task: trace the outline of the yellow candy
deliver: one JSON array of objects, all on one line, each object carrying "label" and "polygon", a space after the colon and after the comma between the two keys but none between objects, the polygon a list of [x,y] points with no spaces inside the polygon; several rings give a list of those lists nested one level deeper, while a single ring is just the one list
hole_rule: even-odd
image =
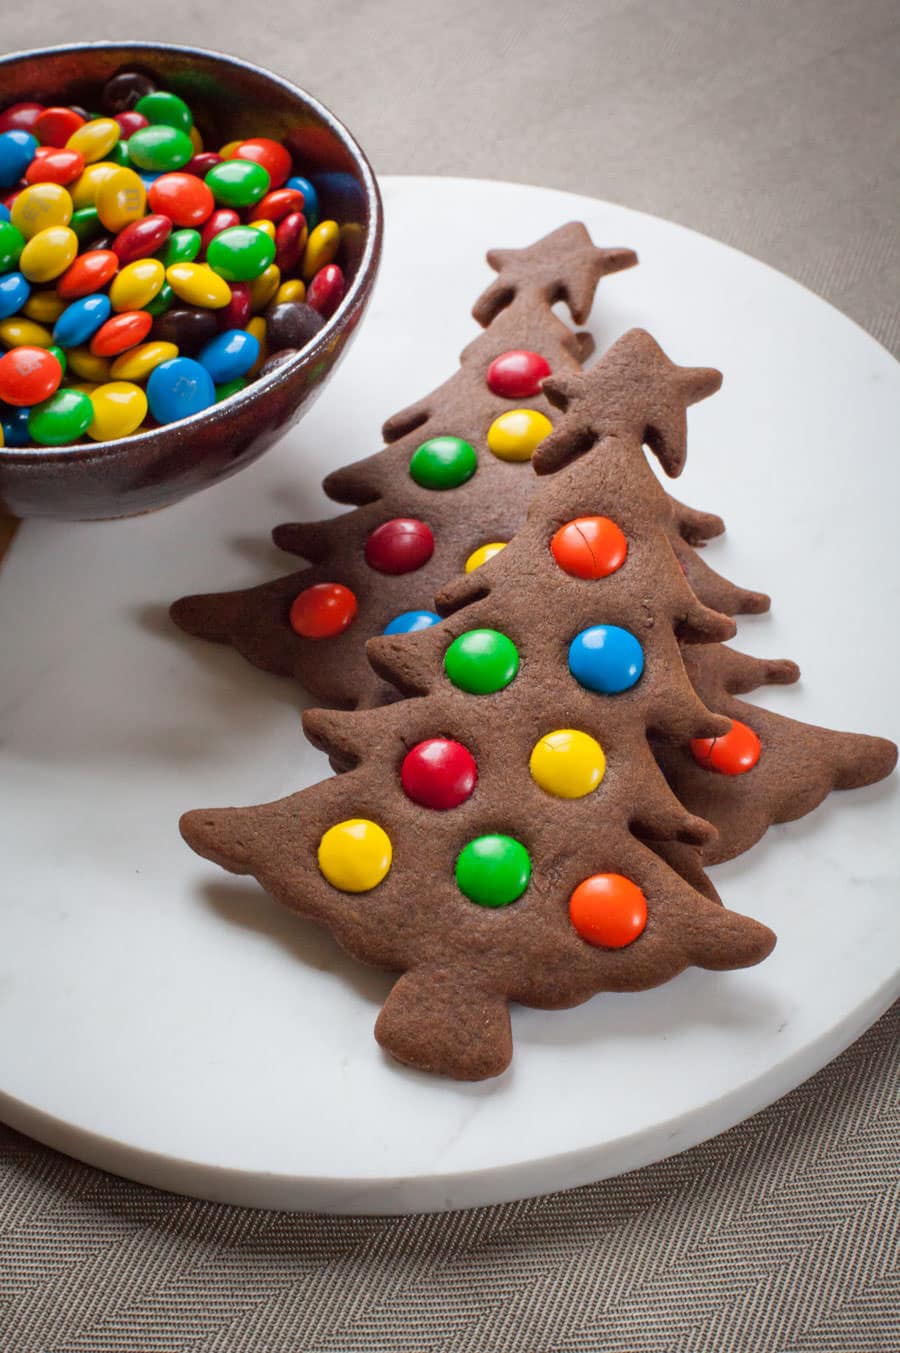
[{"label": "yellow candy", "polygon": [[336,221],[328,220],[320,223],[309,235],[303,257],[301,271],[306,282],[310,281],[317,271],[333,261],[337,253],[340,242],[340,229]]},{"label": "yellow candy", "polygon": [[110,374],[110,359],[96,356],[90,352],[87,347],[77,347],[67,350],[68,369],[83,380],[99,384],[108,383]]},{"label": "yellow candy", "polygon": [[266,339],[267,326],[265,319],[261,316],[254,316],[245,327],[246,332],[251,333],[258,340],[260,348],[258,357],[248,373],[249,378],[255,377],[268,357],[268,351]]},{"label": "yellow candy", "polygon": [[571,729],[559,729],[544,735],[535,745],[530,756],[529,767],[533,778],[540,787],[553,796],[569,799],[582,797],[592,792],[602,781],[606,766],[605,756],[599,743],[592,737],[582,731]]},{"label": "yellow candy", "polygon": [[228,159],[233,157],[236,150],[243,143],[242,139],[237,139],[224,144],[218,151],[219,155],[224,159]]},{"label": "yellow candy", "polygon": [[274,240],[276,233],[276,228],[274,222],[266,219],[261,219],[253,221],[253,226],[264,233],[270,238]]},{"label": "yellow candy", "polygon": [[231,290],[226,281],[205,264],[182,262],[171,265],[166,272],[166,279],[178,297],[191,305],[218,310],[228,305],[231,299]]},{"label": "yellow candy", "polygon": [[98,386],[90,395],[94,413],[93,418],[87,429],[88,435],[95,440],[102,441],[111,440],[130,435],[142,424],[147,412],[147,398],[145,392],[136,384],[125,381],[116,381]]},{"label": "yellow candy", "polygon": [[203,139],[196,126],[192,125],[188,133],[194,149],[194,153],[198,154],[202,152],[204,148]]},{"label": "yellow candy", "polygon": [[488,430],[487,443],[490,450],[501,460],[519,462],[529,460],[538,444],[552,431],[552,423],[542,412],[525,408],[509,410],[498,416]]},{"label": "yellow candy", "polygon": [[32,185],[21,191],[13,203],[10,213],[11,223],[27,238],[31,238],[47,227],[56,226],[67,226],[73,214],[73,202],[68,190],[55,183],[47,182]]},{"label": "yellow candy", "polygon": [[151,257],[136,259],[119,270],[110,285],[108,295],[114,311],[135,310],[143,309],[160,291],[166,279],[166,269],[161,261]]},{"label": "yellow candy", "polygon": [[65,388],[72,389],[90,396],[96,390],[102,387],[97,383],[88,381],[80,381],[82,382],[67,383]]},{"label": "yellow candy", "polygon": [[112,118],[98,118],[88,122],[71,135],[66,143],[66,148],[76,151],[81,154],[87,165],[102,160],[118,142],[121,132],[119,125]]},{"label": "yellow candy", "polygon": [[306,290],[304,282],[298,278],[291,278],[281,284],[274,298],[275,303],[294,301],[301,302],[305,301]]},{"label": "yellow candy", "polygon": [[39,323],[53,325],[67,306],[68,302],[59,297],[55,290],[32,292],[22,310],[22,314]]},{"label": "yellow candy", "polygon": [[113,361],[109,371],[113,380],[133,381],[142,381],[161,363],[179,356],[179,348],[173,343],[156,340],[135,346],[123,353]]},{"label": "yellow candy", "polygon": [[257,277],[249,282],[250,305],[251,313],[255,314],[264,309],[273,299],[281,284],[281,273],[277,264],[272,263]]},{"label": "yellow candy", "polygon": [[54,343],[50,330],[30,319],[15,316],[0,321],[0,341],[7,349],[22,346],[48,348]]},{"label": "yellow candy", "polygon": [[19,269],[30,282],[47,282],[57,277],[69,267],[78,253],[78,239],[74,232],[65,225],[57,225],[41,230],[26,243],[19,260]]},{"label": "yellow candy", "polygon": [[366,819],[348,819],[333,826],[322,836],[318,849],[318,866],[325,879],[337,889],[352,893],[366,892],[377,886],[389,872],[392,861],[392,845],[389,836],[377,823]]},{"label": "yellow candy", "polygon": [[102,179],[97,193],[96,205],[100,221],[108,230],[118,232],[127,225],[143,216],[146,203],[146,190],[143,182],[137,173],[127,167],[116,167],[115,172]]},{"label": "yellow candy", "polygon": [[75,210],[96,205],[99,190],[103,183],[122,167],[110,161],[101,161],[85,167],[80,176],[68,188]]},{"label": "yellow candy", "polygon": [[506,542],[494,542],[484,544],[469,555],[465,563],[465,573],[472,572],[487,562],[506,547]]},{"label": "yellow candy", "polygon": [[0,448],[5,447],[5,440],[2,423],[0,423]]}]

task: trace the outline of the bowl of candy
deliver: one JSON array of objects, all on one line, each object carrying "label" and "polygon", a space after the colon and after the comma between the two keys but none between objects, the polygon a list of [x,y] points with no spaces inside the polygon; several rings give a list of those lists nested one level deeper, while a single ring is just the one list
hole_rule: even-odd
[{"label": "bowl of candy", "polygon": [[122,517],[169,505],[234,473],[263,453],[323,390],[363,315],[377,273],[383,229],[380,196],[369,162],[349,131],[320,103],[289,81],[236,58],[207,51],[152,44],[92,43],[10,55],[0,62],[0,507],[17,515],[83,519]]}]

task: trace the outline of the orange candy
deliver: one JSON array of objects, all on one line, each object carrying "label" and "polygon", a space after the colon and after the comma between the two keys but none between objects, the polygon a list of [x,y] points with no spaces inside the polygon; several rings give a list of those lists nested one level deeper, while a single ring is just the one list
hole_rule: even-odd
[{"label": "orange candy", "polygon": [[295,632],[302,637],[316,640],[334,637],[340,634],[352,623],[357,611],[357,598],[349,588],[337,583],[320,583],[305,589],[295,598],[290,611],[290,623]]},{"label": "orange candy", "polygon": [[561,569],[573,576],[584,579],[595,579],[605,577],[619,569],[627,556],[627,542],[623,532],[611,519],[600,516],[589,516],[575,519],[560,527],[553,536],[550,546],[554,558]]},{"label": "orange candy", "polygon": [[596,874],[582,881],[571,894],[569,902],[570,919],[579,936],[588,943],[602,948],[623,948],[636,940],[647,926],[647,905],[645,895],[639,887],[624,876],[616,874]]},{"label": "orange candy", "polygon": [[62,299],[71,300],[101,291],[117,272],[119,265],[119,258],[113,251],[104,249],[94,249],[81,254],[59,278],[56,284],[57,293]]},{"label": "orange candy", "polygon": [[761,752],[761,744],[757,734],[747,725],[735,719],[727,734],[717,738],[695,739],[690,742],[691,752],[698,764],[708,770],[728,775],[740,775],[752,769],[758,762]]},{"label": "orange candy", "polygon": [[90,343],[90,351],[95,357],[114,357],[145,340],[153,324],[153,318],[147,311],[139,310],[121,312],[108,320],[97,330]]}]

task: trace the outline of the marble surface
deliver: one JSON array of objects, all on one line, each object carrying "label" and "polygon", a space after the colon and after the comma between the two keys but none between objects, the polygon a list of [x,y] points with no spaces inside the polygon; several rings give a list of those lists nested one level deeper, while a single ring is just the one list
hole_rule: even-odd
[{"label": "marble surface", "polygon": [[439,1083],[389,1064],[370,1036],[389,979],[346,961],[327,936],[274,907],[250,880],[231,879],[189,854],[176,831],[184,807],[275,798],[326,773],[324,761],[300,737],[297,690],[247,668],[235,654],[179,637],[166,621],[166,601],[184,590],[256,582],[284,565],[265,537],[273,522],[327,511],[316,484],[325,470],[376,449],[381,418],[443,379],[474,329],[466,311],[488,275],[480,258],[490,244],[521,244],[572,216],[583,217],[599,243],[636,246],[642,267],[603,284],[593,327],[601,347],[632,324],[648,326],[677,361],[723,367],[724,391],[691,414],[691,450],[678,496],[725,515],[730,536],[710,547],[710,562],[729,576],[775,594],[773,614],[741,623],[742,648],[797,659],[806,678],[798,689],[766,692],[766,704],[808,720],[899,736],[885,673],[897,666],[897,636],[875,625],[898,606],[897,544],[890,517],[900,486],[891,444],[900,404],[897,364],[854,324],[786,278],[720,244],[626,209],[547,190],[451,180],[386,179],[387,256],[368,320],[334,387],[276,450],[238,478],[158,516],[99,526],[24,526],[3,569],[0,614],[9,641],[2,655],[3,808],[10,887],[0,920],[0,1116],[17,1128],[98,1165],[172,1189],[233,1202],[365,1212],[464,1206],[569,1186],[656,1160],[718,1132],[795,1086],[855,1038],[899,991],[895,784],[834,797],[808,820],[773,831],[759,848],[715,873],[727,902],[772,924],[781,939],[770,961],[743,974],[688,973],[657,993],[601,998],[567,1013],[515,1011],[516,1063],[499,1082],[471,1087]]}]

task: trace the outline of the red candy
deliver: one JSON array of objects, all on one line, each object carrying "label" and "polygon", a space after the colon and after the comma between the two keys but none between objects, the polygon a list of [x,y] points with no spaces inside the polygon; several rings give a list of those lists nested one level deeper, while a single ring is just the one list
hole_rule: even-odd
[{"label": "red candy", "polygon": [[203,178],[213,166],[222,162],[222,156],[214,152],[203,152],[196,153],[184,167],[184,172]]},{"label": "red candy", "polygon": [[569,899],[570,919],[579,936],[592,945],[607,948],[622,948],[636,940],[647,926],[647,905],[645,896],[640,888],[628,879],[618,874],[597,874],[586,879],[576,887]]},{"label": "red candy", "polygon": [[97,356],[106,357],[115,356],[140,343],[147,337],[153,324],[153,317],[147,311],[133,310],[117,314],[103,324],[94,335],[90,343],[90,352]]},{"label": "red candy", "polygon": [[233,158],[251,161],[260,165],[268,172],[272,188],[278,188],[285,182],[292,172],[292,160],[289,152],[279,143],[267,137],[258,137],[245,140],[234,151]]},{"label": "red candy", "polygon": [[154,213],[127,224],[116,236],[112,243],[112,250],[122,264],[155,254],[164,245],[172,230],[172,221],[166,214]]},{"label": "red candy", "polygon": [[101,290],[112,278],[118,270],[120,260],[113,251],[104,249],[95,249],[78,256],[66,271],[61,275],[56,284],[57,293],[63,300],[73,300]]},{"label": "red candy", "polygon": [[291,212],[285,216],[276,227],[275,242],[276,248],[275,261],[283,276],[292,272],[297,268],[305,247],[308,233],[306,220],[302,212]]},{"label": "red candy", "polygon": [[510,350],[496,357],[490,365],[486,374],[487,385],[493,393],[503,397],[520,399],[540,394],[542,380],[551,374],[551,367],[543,356],[535,352],[524,350]]},{"label": "red candy", "polygon": [[205,182],[192,174],[177,171],[163,174],[152,183],[148,190],[148,201],[153,211],[168,216],[175,225],[181,227],[196,227],[207,220],[213,211],[215,204],[212,192]]},{"label": "red candy", "polygon": [[411,800],[425,807],[438,810],[447,810],[460,806],[472,793],[478,778],[477,764],[468,749],[458,742],[442,738],[432,738],[417,744],[409,751],[402,762],[400,774],[403,790]]},{"label": "red candy", "polygon": [[20,130],[31,131],[36,120],[44,110],[44,105],[31,102],[21,102],[10,105],[0,113],[0,133],[12,130]]},{"label": "red candy", "polygon": [[58,106],[43,109],[30,129],[41,145],[63,148],[70,137],[85,124],[85,120],[71,108]]},{"label": "red candy", "polygon": [[740,775],[752,769],[758,762],[761,752],[761,744],[757,734],[747,725],[735,719],[728,733],[718,738],[694,739],[690,741],[690,748],[695,760],[705,769],[728,775]]},{"label": "red candy", "polygon": [[229,284],[231,289],[231,299],[228,305],[217,312],[220,328],[224,330],[245,328],[251,316],[251,294],[249,284],[245,282],[233,282]]},{"label": "red candy", "polygon": [[267,193],[250,211],[248,219],[251,223],[260,220],[270,220],[275,224],[291,213],[304,211],[304,194],[297,189],[282,188]]},{"label": "red candy", "polygon": [[235,210],[228,208],[221,208],[213,211],[206,222],[201,232],[201,248],[200,253],[201,257],[205,257],[209,244],[214,237],[226,229],[239,225],[242,221],[239,215]]},{"label": "red candy", "polygon": [[63,373],[59,362],[53,354],[41,348],[23,345],[8,351],[0,360],[0,400],[18,407],[27,407],[47,399],[56,392],[61,382]]},{"label": "red candy", "polygon": [[435,544],[433,534],[429,526],[420,520],[407,518],[397,518],[385,522],[371,532],[365,544],[365,558],[369,566],[383,573],[397,575],[413,571],[423,566],[432,556]]},{"label": "red candy", "polygon": [[334,263],[320,269],[315,275],[307,288],[306,303],[326,319],[334,313],[344,296],[345,282],[341,268]]},{"label": "red candy", "polygon": [[627,556],[627,540],[620,528],[608,518],[599,516],[575,518],[558,529],[551,540],[550,548],[556,562],[563,571],[581,579],[595,579],[605,577],[619,569]]},{"label": "red candy", "polygon": [[34,158],[24,174],[26,184],[51,182],[64,187],[79,177],[84,167],[83,157],[78,151],[47,146],[38,148]]},{"label": "red candy", "polygon": [[335,637],[347,629],[355,617],[357,610],[357,599],[350,589],[338,583],[320,583],[305,589],[295,598],[290,610],[289,620],[294,631],[302,637],[315,640]]},{"label": "red candy", "polygon": [[120,128],[122,137],[126,140],[135,132],[148,125],[147,119],[141,114],[133,110],[124,110],[114,115],[114,119]]}]

